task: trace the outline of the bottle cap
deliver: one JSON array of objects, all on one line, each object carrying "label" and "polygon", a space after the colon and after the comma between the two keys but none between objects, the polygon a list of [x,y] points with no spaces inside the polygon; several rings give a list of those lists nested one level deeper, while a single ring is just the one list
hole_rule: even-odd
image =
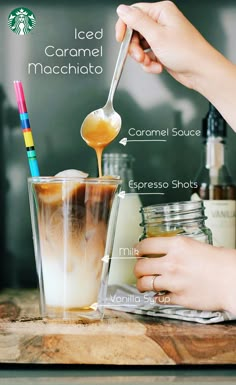
[{"label": "bottle cap", "polygon": [[205,139],[211,136],[216,137],[221,137],[225,138],[227,135],[227,127],[226,122],[218,110],[210,103],[209,108],[209,110],[206,117],[202,120],[202,135]]}]

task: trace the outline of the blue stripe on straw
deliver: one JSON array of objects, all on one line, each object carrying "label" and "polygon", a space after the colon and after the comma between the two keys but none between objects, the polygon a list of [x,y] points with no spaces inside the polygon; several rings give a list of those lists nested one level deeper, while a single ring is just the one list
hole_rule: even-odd
[{"label": "blue stripe on straw", "polygon": [[19,116],[20,114],[20,119],[23,120],[29,119],[29,117],[28,113],[20,113]]},{"label": "blue stripe on straw", "polygon": [[38,165],[38,163],[36,159],[30,159],[28,158],[30,170],[32,177],[40,176]]},{"label": "blue stripe on straw", "polygon": [[30,123],[29,119],[24,119],[26,120],[21,120],[21,127],[22,129],[29,128],[30,128]]},{"label": "blue stripe on straw", "polygon": [[36,159],[36,154],[35,150],[29,150],[31,151],[27,151],[27,155],[29,159]]}]

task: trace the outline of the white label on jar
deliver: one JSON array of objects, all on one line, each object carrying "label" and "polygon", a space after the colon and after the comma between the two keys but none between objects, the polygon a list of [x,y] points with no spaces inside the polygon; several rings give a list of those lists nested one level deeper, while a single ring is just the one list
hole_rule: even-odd
[{"label": "white label on jar", "polygon": [[205,214],[208,218],[205,223],[208,228],[212,231],[213,241],[213,246],[222,246],[228,248],[235,248],[236,238],[236,223],[235,219],[236,205],[236,201],[232,200],[204,200]]}]

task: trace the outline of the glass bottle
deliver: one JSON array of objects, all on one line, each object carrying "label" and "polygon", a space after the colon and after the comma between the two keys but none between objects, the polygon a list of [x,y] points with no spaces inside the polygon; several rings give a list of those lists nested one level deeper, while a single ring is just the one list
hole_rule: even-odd
[{"label": "glass bottle", "polygon": [[[203,201],[199,200],[197,201],[187,201],[153,205],[141,208],[143,233],[140,240],[151,237],[165,237],[178,236],[180,235],[190,237],[201,242],[211,244],[212,240],[211,231],[206,227],[205,223],[206,217],[204,211],[204,206]],[[162,256],[160,255],[152,255],[155,256]]]},{"label": "glass bottle", "polygon": [[235,248],[236,232],[235,212],[236,206],[235,198],[236,196],[236,188],[230,175],[225,162],[225,146],[227,135],[227,129],[225,120],[214,106],[210,104],[208,113],[206,117],[203,121],[202,135],[204,140],[205,149],[204,150],[204,162],[196,179],[196,187],[193,191],[191,200],[203,199],[206,210],[206,215],[208,218],[206,222],[207,226],[211,229],[213,236],[213,244],[216,246],[222,246],[230,248]]},{"label": "glass bottle", "polygon": [[109,284],[134,284],[136,281],[133,271],[136,260],[134,246],[138,242],[141,231],[140,227],[141,217],[140,212],[141,203],[139,195],[134,190],[129,187],[129,181],[133,180],[133,167],[134,157],[128,154],[112,153],[105,153],[103,156],[103,175],[119,175],[122,180],[122,190],[125,191],[125,197],[120,199],[119,209],[115,236],[111,264],[109,278]]}]

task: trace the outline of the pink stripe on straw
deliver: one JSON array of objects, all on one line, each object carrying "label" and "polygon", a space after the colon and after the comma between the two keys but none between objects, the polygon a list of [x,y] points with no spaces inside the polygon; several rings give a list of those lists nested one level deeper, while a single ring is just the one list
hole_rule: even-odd
[{"label": "pink stripe on straw", "polygon": [[16,95],[17,102],[19,111],[19,113],[27,113],[27,109],[26,104],[24,93],[22,83],[21,81],[14,81],[14,87]]}]

